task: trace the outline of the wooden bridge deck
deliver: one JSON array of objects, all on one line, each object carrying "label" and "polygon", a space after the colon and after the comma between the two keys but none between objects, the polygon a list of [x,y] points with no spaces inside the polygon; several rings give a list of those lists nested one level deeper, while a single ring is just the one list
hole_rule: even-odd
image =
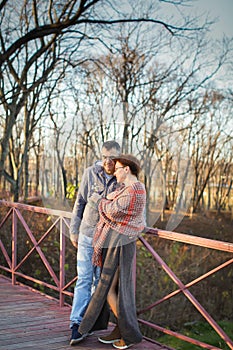
[{"label": "wooden bridge deck", "polygon": [[[33,291],[29,288],[19,285],[12,285],[10,280],[0,275],[0,350],[32,349],[43,350],[78,349],[82,350],[99,349],[101,350],[114,348],[110,345],[101,344],[97,339],[97,335],[99,335],[103,332],[97,332],[72,348],[69,344],[70,331],[69,328],[69,321],[70,307],[66,307],[60,308],[58,302],[55,300]],[[172,350],[172,349],[158,343],[153,343],[143,339],[142,343],[130,348],[136,350],[146,349],[151,350]]]}]

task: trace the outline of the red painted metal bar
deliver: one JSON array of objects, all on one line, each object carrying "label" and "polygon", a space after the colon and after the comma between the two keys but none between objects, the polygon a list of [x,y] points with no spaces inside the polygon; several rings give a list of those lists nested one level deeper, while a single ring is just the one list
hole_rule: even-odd
[{"label": "red painted metal bar", "polygon": [[2,250],[3,254],[3,255],[5,258],[10,270],[12,269],[12,261],[11,261],[9,256],[1,240],[0,241],[0,250]]},{"label": "red painted metal bar", "polygon": [[151,234],[158,237],[165,239],[177,241],[178,242],[190,244],[207,248],[214,249],[231,253],[233,253],[233,243],[215,240],[204,238],[198,236],[194,236],[175,232],[160,230],[154,228],[146,227],[144,231],[147,234]]},{"label": "red painted metal bar", "polygon": [[[18,203],[12,203],[0,200],[0,204],[10,208],[0,224],[0,230],[12,214],[12,257],[10,258],[0,238],[0,248],[4,256],[9,267],[0,266],[0,268],[6,271],[11,272],[12,276],[12,283],[16,283],[16,277],[19,276],[50,288],[59,292],[60,302],[60,306],[64,305],[64,295],[72,296],[74,294],[66,290],[74,283],[77,277],[75,277],[65,285],[65,229],[69,227],[69,223],[72,213],[63,211],[37,207]],[[146,228],[144,236],[140,238],[144,245],[151,253],[164,270],[178,286],[179,288],[155,303],[140,311],[141,313],[153,307],[179,293],[183,293],[215,330],[230,348],[233,349],[232,341],[228,337],[212,318],[187,289],[193,285],[214,273],[231,264],[233,261],[233,258],[185,285],[181,282],[164,261],[158,255],[144,238],[146,236],[151,235],[165,239],[203,247],[231,253],[233,252],[233,244],[228,242],[218,241],[190,235],[167,231],[159,230],[152,228]],[[39,246],[43,240],[55,227],[59,222],[60,226],[60,267],[59,278],[55,278],[55,286],[23,274],[16,270],[22,265],[22,260],[17,263],[17,219],[21,221],[26,231],[31,239],[34,246],[31,251],[37,250],[41,259],[52,277],[56,276]],[[56,217],[56,225],[54,223],[43,235],[37,242],[19,210],[40,213]],[[220,350],[208,344],[203,343],[149,322],[145,320],[139,319],[141,323],[147,325],[164,333],[169,334],[185,341],[201,346],[202,348]],[[28,253],[23,259],[24,262],[31,253]]]},{"label": "red painted metal bar", "polygon": [[70,212],[59,210],[51,209],[35,206],[19,203],[4,201],[6,200],[0,200],[0,205],[1,205],[12,208],[16,208],[27,211],[33,212],[50,215],[53,215],[57,217],[61,217],[70,218],[72,217],[72,213]]},{"label": "red painted metal bar", "polygon": [[[185,285],[185,289],[186,287],[187,289],[192,286],[206,278],[224,268],[225,267],[226,267],[233,263],[233,259],[229,259],[231,260],[227,261],[199,277],[197,278]],[[177,289],[154,303],[143,309],[138,311],[137,314],[138,315],[139,315],[149,310],[174,296],[182,292],[182,290],[181,289]]]},{"label": "red painted metal bar", "polygon": [[[64,284],[63,290],[65,294],[65,289],[66,289],[72,285],[72,284],[76,282],[77,278],[77,276],[74,277],[74,278],[65,285]],[[70,295],[69,293],[68,295]]]},{"label": "red painted metal bar", "polygon": [[[29,252],[24,256],[16,267],[16,270],[19,269],[19,268],[32,253],[35,249],[36,251],[36,246],[39,246],[44,240],[52,230],[54,228],[57,223],[59,223],[60,219],[58,218],[44,234],[37,242],[37,244],[33,246]],[[31,232],[29,228],[27,230],[28,234],[29,232],[29,236],[31,239]],[[28,227],[27,224],[25,225]]]},{"label": "red painted metal bar", "polygon": [[223,350],[219,348],[194,339],[176,332],[175,332],[163,327],[161,327],[150,322],[141,319],[137,319],[140,323],[155,329],[161,332],[174,337],[201,347],[205,349],[214,350]]},{"label": "red painted metal bar", "polygon": [[[38,284],[38,285],[42,285],[50,289],[55,291],[60,292],[60,287],[55,285],[50,284],[40,280],[33,277],[31,277],[22,273],[18,272],[15,272],[15,276],[21,277],[25,279],[26,280],[31,281]],[[5,271],[8,271],[6,268]]]},{"label": "red painted metal bar", "polygon": [[60,220],[60,256],[59,260],[60,266],[60,291],[59,296],[60,306],[63,306],[64,304],[64,295],[63,290],[65,283],[65,224],[63,220]]},{"label": "red painted metal bar", "polygon": [[170,268],[154,250],[146,240],[142,237],[139,237],[141,241],[148,250],[158,262],[160,265],[169,276],[179,287],[179,288],[182,292],[189,300],[200,313],[207,321],[232,350],[233,348],[233,342],[217,323],[208,313],[192,294],[187,290],[185,286],[181,281],[174,273]]},{"label": "red painted metal bar", "polygon": [[12,280],[12,284],[15,284],[16,282],[15,268],[17,264],[17,217],[15,212],[13,209],[12,216],[12,263],[11,268]]},{"label": "red painted metal bar", "polygon": [[10,209],[3,219],[1,223],[0,224],[0,230],[1,228],[6,221],[7,221],[8,217],[12,214],[13,208],[10,208]]},{"label": "red painted metal bar", "polygon": [[20,220],[24,227],[33,244],[45,266],[49,273],[53,279],[56,285],[59,286],[59,281],[51,266],[45,256],[43,252],[39,246],[38,243],[32,233],[24,219],[18,209],[15,210],[15,211]]}]

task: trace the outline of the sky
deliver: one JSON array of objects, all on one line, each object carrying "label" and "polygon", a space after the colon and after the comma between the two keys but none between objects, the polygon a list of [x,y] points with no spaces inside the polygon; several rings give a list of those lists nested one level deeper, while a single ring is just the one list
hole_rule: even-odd
[{"label": "sky", "polygon": [[225,33],[228,37],[229,36],[233,37],[233,19],[232,21],[233,13],[233,0],[196,0],[195,3],[194,8],[195,6],[199,13],[200,12],[207,12],[210,14],[211,18],[214,17],[218,17],[218,21],[213,25],[211,35],[213,38],[220,39]]}]

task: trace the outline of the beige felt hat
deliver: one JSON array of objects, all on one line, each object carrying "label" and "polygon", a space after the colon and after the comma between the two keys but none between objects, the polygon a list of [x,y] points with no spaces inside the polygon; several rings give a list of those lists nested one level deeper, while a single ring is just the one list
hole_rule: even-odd
[{"label": "beige felt hat", "polygon": [[130,154],[121,154],[118,156],[113,158],[114,161],[118,161],[124,165],[129,166],[129,167],[137,170],[137,172],[138,174],[141,170],[140,163],[138,159],[134,156]]}]

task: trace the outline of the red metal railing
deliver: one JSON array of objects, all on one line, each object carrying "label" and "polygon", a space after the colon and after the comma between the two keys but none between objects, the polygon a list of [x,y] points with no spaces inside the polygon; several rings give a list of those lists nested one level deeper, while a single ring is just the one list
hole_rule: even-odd
[{"label": "red metal railing", "polygon": [[[12,203],[0,200],[0,206],[5,206],[8,210],[1,219],[0,226],[0,249],[6,261],[6,265],[0,265],[0,270],[10,273],[12,277],[12,283],[16,285],[17,276],[33,282],[56,291],[59,293],[60,306],[64,305],[65,295],[71,296],[74,294],[67,290],[75,282],[76,276],[65,285],[65,270],[66,232],[69,227],[69,221],[72,213],[63,211],[37,207],[18,203]],[[182,282],[148,242],[144,237],[152,235],[167,240],[175,241],[225,252],[233,254],[233,244],[229,242],[218,241],[179,233],[153,229],[148,227],[145,231],[146,235],[139,238],[141,242],[162,268],[179,288],[143,309],[138,311],[138,316],[181,293],[186,297],[229,347],[233,350],[233,342],[229,337],[205,309],[190,292],[189,288],[194,285],[220,270],[233,263],[232,254],[228,260],[199,277],[184,285]],[[48,283],[20,272],[20,267],[24,264],[34,251],[36,251],[51,277],[54,283]],[[55,228],[59,230],[59,278],[57,275],[40,246],[45,239]],[[55,217],[50,226],[37,241],[25,219],[25,214],[30,212],[42,214]],[[211,345],[186,336],[155,324],[139,317],[138,321],[142,324],[164,333],[178,338],[182,340],[199,346],[206,349],[222,350]],[[22,259],[18,261],[17,249],[18,229],[17,222],[20,222],[32,243],[32,247]],[[5,223],[10,219],[12,227],[11,233],[12,249],[9,255],[2,241],[2,234]]]},{"label": "red metal railing", "polygon": [[[64,306],[64,299],[65,295],[73,296],[73,294],[66,289],[76,280],[76,277],[66,285],[65,284],[65,228],[69,228],[69,220],[71,217],[71,213],[63,211],[44,208],[17,203],[6,202],[1,200],[0,204],[9,208],[9,210],[0,223],[0,230],[2,230],[6,221],[11,217],[12,223],[12,257],[9,256],[6,249],[3,245],[0,232],[0,248],[6,261],[8,266],[0,266],[0,269],[10,273],[12,277],[12,283],[15,284],[17,276],[33,282],[58,292],[59,296],[60,306]],[[19,271],[24,262],[30,257],[35,249],[55,284],[47,283],[43,281],[24,274]],[[60,245],[59,250],[59,276],[58,278],[53,268],[46,257],[46,255],[40,247],[40,245],[51,232],[59,226],[59,241]],[[38,241],[36,239],[21,212],[23,211],[43,214],[55,217],[51,225]],[[23,258],[19,262],[17,255],[17,245],[18,235],[17,224],[18,220],[21,223],[33,245],[33,246]]]}]

